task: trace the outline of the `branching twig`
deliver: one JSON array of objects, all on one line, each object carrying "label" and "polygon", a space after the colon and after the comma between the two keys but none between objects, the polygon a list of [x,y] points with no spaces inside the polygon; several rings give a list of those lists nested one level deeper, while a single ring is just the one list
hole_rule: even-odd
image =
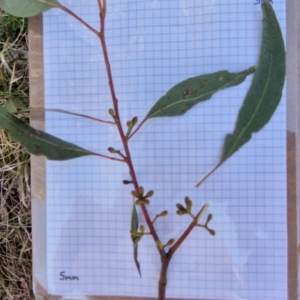
[{"label": "branching twig", "polygon": [[198,213],[193,219],[193,220],[189,226],[184,232],[181,236],[169,250],[168,253],[173,255],[183,242],[195,227],[197,226],[198,222],[203,215],[207,209],[209,205],[206,203],[201,209]]},{"label": "branching twig", "polygon": [[[100,32],[99,36],[105,63],[108,78],[108,82],[114,109],[115,117],[119,134],[124,148],[126,158],[126,162],[128,166],[132,181],[136,192],[140,191],[139,190],[139,186],[137,178],[135,172],[131,157],[131,154],[128,145],[128,141],[126,135],[125,135],[122,127],[118,105],[118,100],[116,96],[110,64],[107,48],[105,36],[105,28],[106,6],[106,2],[107,1],[103,0],[102,7],[100,11]],[[150,232],[155,242],[159,241],[159,239],[148,212],[146,206],[143,204],[141,204],[141,209]],[[166,256],[164,250],[157,247],[159,253],[162,259]]]}]

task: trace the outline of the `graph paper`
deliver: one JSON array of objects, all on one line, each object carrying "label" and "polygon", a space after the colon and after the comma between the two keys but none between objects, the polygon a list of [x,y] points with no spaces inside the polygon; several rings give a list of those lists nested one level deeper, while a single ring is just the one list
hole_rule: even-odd
[{"label": "graph paper", "polygon": [[[157,220],[155,226],[161,240],[166,243],[170,238],[178,239],[191,221],[190,217],[176,215],[176,203],[183,203],[185,195],[191,198],[196,212],[205,202],[210,204],[208,212],[214,215],[210,225],[217,233],[212,237],[203,228],[196,228],[172,258],[168,274],[167,297],[187,299],[245,299],[250,300],[287,299],[286,134],[285,94],[272,120],[240,150],[217,170],[200,188],[194,189],[195,184],[219,162],[225,134],[233,132],[237,114],[253,78],[249,75],[244,84],[218,92],[211,99],[196,106],[183,116],[174,118],[157,118],[149,120],[130,141],[130,147],[139,184],[147,190],[156,191],[147,209],[152,217],[164,210],[168,210],[168,216]],[[256,0],[197,0],[159,1],[115,0],[107,2],[106,37],[115,86],[123,125],[135,116],[142,120],[156,101],[177,83],[190,77],[222,70],[239,72],[257,63],[261,40],[262,12]],[[106,295],[148,297],[156,297],[160,265],[160,259],[151,237],[144,236],[139,244],[139,257],[142,275],[140,279],[133,260],[133,247],[129,231],[132,206],[131,186],[125,186],[121,181],[131,179],[125,164],[91,156],[63,162],[47,161],[47,260],[49,293],[59,295]],[[83,26],[62,11],[55,9],[44,14],[45,99],[47,108],[58,108],[109,120],[108,110],[112,106],[99,39]],[[92,151],[108,154],[107,147],[123,149],[115,126],[52,112],[46,115],[46,131]],[[99,28],[97,1],[66,0],[61,2],[94,27]],[[273,6],[285,34],[285,1],[274,1]],[[138,211],[140,223],[146,225],[141,212]]]}]

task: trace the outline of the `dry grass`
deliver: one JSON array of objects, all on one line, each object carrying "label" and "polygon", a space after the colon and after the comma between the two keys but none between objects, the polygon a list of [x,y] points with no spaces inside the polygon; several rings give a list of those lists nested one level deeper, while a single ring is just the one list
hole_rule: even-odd
[{"label": "dry grass", "polygon": [[[31,259],[31,210],[30,195],[29,156],[19,144],[11,141],[8,137],[7,134],[0,130],[0,300],[15,300],[19,299],[24,300],[34,299],[31,288]],[[28,103],[28,76],[27,53],[27,25],[23,20],[0,13],[0,105],[3,105],[9,98],[21,98]]]}]

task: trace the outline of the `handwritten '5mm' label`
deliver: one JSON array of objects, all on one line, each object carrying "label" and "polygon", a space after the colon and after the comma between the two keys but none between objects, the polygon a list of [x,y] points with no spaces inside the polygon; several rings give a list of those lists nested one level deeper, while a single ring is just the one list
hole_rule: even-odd
[{"label": "handwritten '5mm' label", "polygon": [[60,272],[60,276],[59,280],[64,281],[72,281],[76,280],[79,281],[79,277],[77,276],[69,275],[65,275],[65,271],[61,271],[63,272]]}]

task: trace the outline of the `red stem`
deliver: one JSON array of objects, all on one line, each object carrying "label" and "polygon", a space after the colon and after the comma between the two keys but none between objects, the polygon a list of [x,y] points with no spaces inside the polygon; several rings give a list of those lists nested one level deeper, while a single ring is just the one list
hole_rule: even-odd
[{"label": "red stem", "polygon": [[[128,166],[134,187],[136,192],[138,192],[139,188],[138,180],[137,179],[132,161],[127,138],[123,130],[120,117],[118,105],[118,100],[115,92],[112,73],[110,64],[108,54],[105,37],[105,9],[104,4],[100,12],[100,16],[101,28],[99,36],[103,53],[109,84],[110,91],[112,99],[118,131],[123,145],[126,157],[126,162]],[[141,209],[150,232],[155,242],[159,240],[157,233],[150,218],[149,214],[145,205],[141,204]],[[157,247],[161,258],[165,257],[165,253],[164,250]]]}]

